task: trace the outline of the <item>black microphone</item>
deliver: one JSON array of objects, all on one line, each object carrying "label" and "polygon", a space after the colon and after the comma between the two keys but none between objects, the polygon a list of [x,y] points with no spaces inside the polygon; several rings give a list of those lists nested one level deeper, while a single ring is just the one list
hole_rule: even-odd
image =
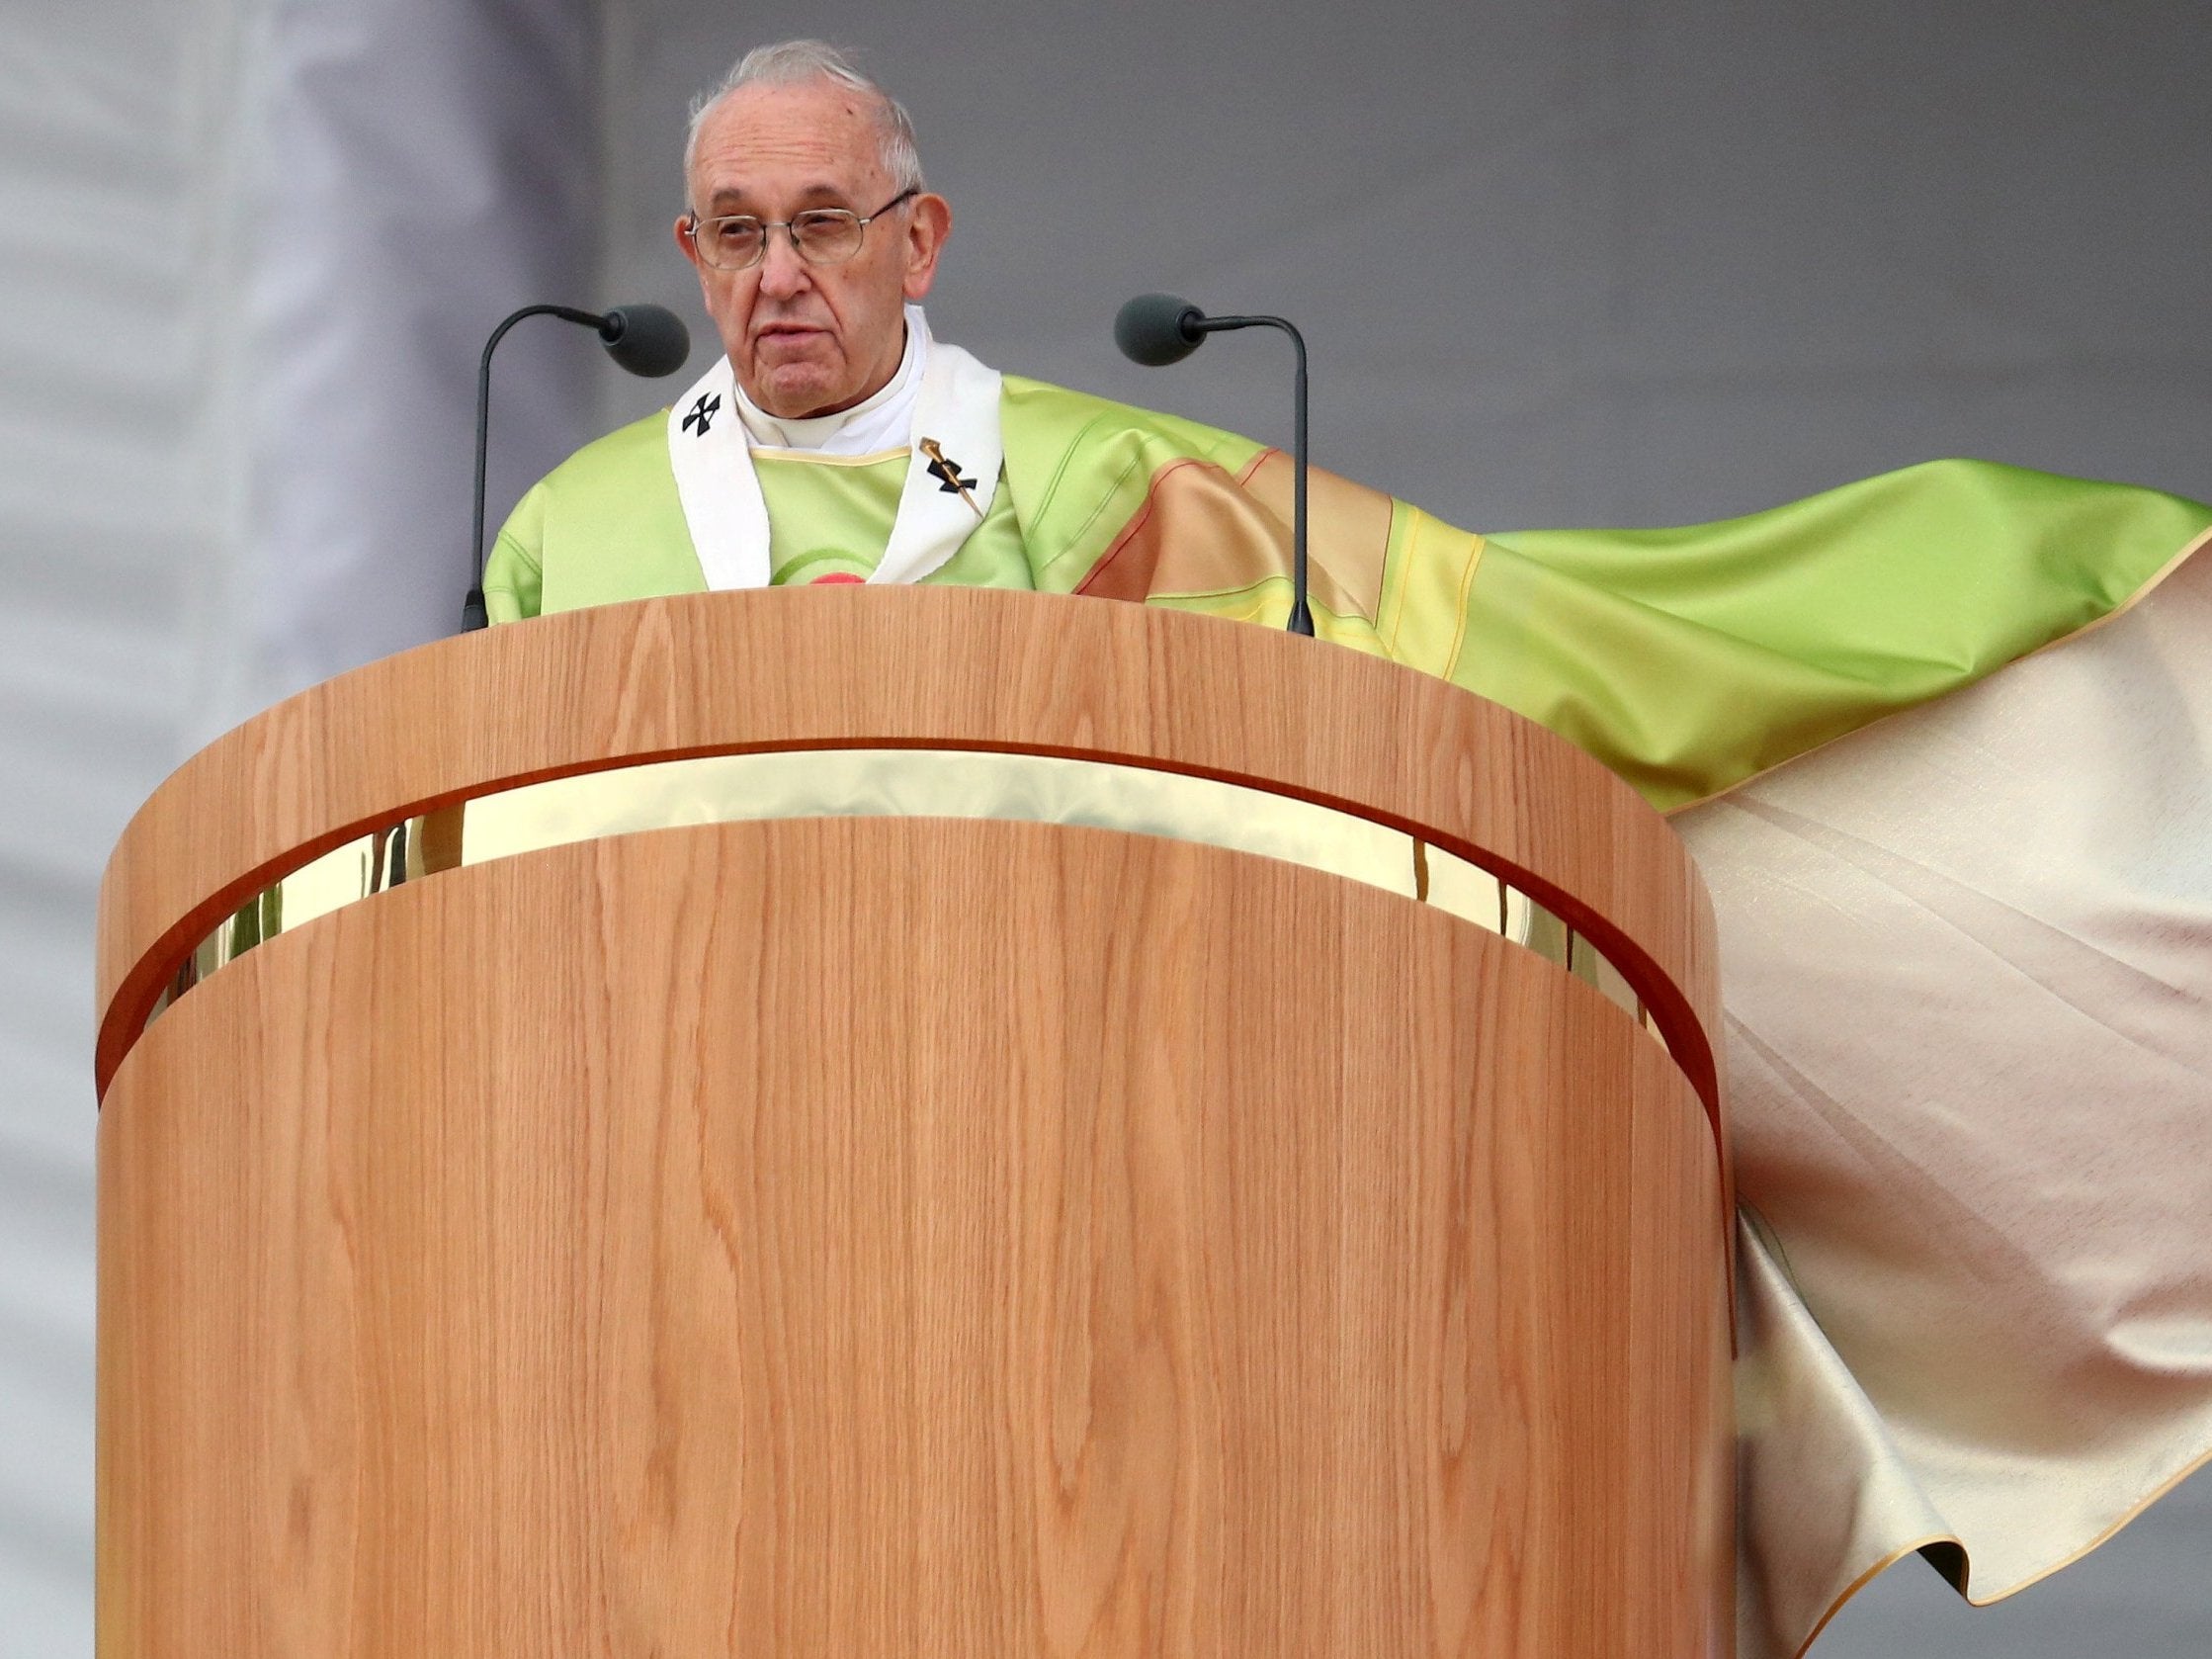
[{"label": "black microphone", "polygon": [[681,369],[690,352],[688,328],[675,313],[657,305],[639,304],[597,313],[551,304],[521,307],[501,321],[488,338],[480,357],[477,383],[473,505],[470,558],[473,580],[464,602],[463,631],[482,630],[488,623],[483,587],[485,562],[484,529],[490,368],[494,350],[511,327],[530,315],[553,315],[597,331],[611,358],[628,372],[647,378],[663,377]]},{"label": "black microphone", "polygon": [[689,356],[691,342],[687,326],[674,312],[658,305],[641,304],[612,309],[596,322],[601,339],[610,357],[626,371],[643,378],[664,378],[682,368]]},{"label": "black microphone", "polygon": [[1146,366],[1165,366],[1191,355],[1209,333],[1258,326],[1275,327],[1288,335],[1295,347],[1294,539],[1293,599],[1287,630],[1311,638],[1314,630],[1308,599],[1308,379],[1306,346],[1300,331],[1284,317],[1260,315],[1209,315],[1187,300],[1164,294],[1149,294],[1131,299],[1120,310],[1113,326],[1118,347],[1131,359]]}]

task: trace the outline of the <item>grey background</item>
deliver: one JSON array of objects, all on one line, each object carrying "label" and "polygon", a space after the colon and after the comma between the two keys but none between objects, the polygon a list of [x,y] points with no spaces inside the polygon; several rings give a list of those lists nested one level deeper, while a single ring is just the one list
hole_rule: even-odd
[{"label": "grey background", "polygon": [[[2202,4],[1554,4],[1308,6],[711,5],[699,0],[356,2],[363,16],[476,18],[595,31],[596,76],[534,105],[507,87],[492,168],[413,166],[410,207],[358,227],[407,244],[414,314],[445,319],[380,364],[360,347],[392,296],[332,263],[302,304],[254,301],[286,209],[331,211],[307,170],[378,162],[382,143],[499,78],[417,74],[347,92],[332,149],[274,144],[298,91],[258,77],[312,0],[8,0],[0,22],[0,1659],[66,1659],[90,1653],[91,1161],[89,924],[98,870],[128,811],[196,741],[278,692],[446,627],[466,514],[468,402],[476,311],[535,299],[668,300],[705,323],[669,236],[684,101],[748,44],[808,32],[857,46],[916,115],[928,168],[958,216],[932,322],[996,366],[1163,406],[1278,440],[1288,436],[1288,354],[1270,337],[1223,338],[1177,369],[1142,372],[1114,356],[1107,322],[1127,294],[1166,287],[1214,307],[1286,311],[1313,343],[1318,459],[1475,528],[1716,518],[1937,454],[1971,454],[2212,495],[2212,16]],[[1911,1560],[1846,1608],[1821,1655],[2191,1656],[2212,1653],[2212,1481],[2200,1476],[2097,1555],[2002,1607],[1975,1613]],[[672,384],[626,381],[551,328],[503,347],[501,383],[549,401],[501,428],[495,476],[507,500],[567,439],[658,406]],[[377,533],[338,563],[266,537],[308,516],[290,491],[350,492]],[[381,419],[317,427],[285,417],[349,341],[358,355],[323,378]],[[533,198],[546,155],[597,149],[594,189]],[[119,242],[115,213],[151,205],[169,230]],[[494,291],[569,270],[593,295]]]}]

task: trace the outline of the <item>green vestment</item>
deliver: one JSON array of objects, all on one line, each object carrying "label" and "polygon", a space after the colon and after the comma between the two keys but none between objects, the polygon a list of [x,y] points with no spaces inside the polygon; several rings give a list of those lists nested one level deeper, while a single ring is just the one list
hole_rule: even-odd
[{"label": "green vestment", "polygon": [[[1911,467],[1747,517],[1671,530],[1469,533],[1350,480],[1316,472],[1310,501],[1313,609],[1320,638],[1403,661],[1519,710],[1591,751],[1666,811],[1712,796],[1826,742],[1961,685],[2112,615],[2206,538],[2212,506],[2162,493],[1967,460]],[[986,518],[929,581],[1094,594],[1280,625],[1288,614],[1292,466],[1283,453],[1197,423],[1008,376],[1002,393],[1003,475]],[[665,419],[654,415],[586,447],[529,491],[498,535],[485,591],[493,621],[706,588],[667,458]],[[888,539],[905,458],[794,458],[756,451],[777,583],[865,575]]]}]

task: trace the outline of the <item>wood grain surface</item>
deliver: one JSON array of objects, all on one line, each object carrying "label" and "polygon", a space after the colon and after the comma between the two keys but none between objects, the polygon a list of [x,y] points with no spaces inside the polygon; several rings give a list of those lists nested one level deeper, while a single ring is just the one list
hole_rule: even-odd
[{"label": "wood grain surface", "polygon": [[[852,1658],[1568,1658],[1727,1652],[1733,1594],[1723,1181],[1698,1098],[1621,1010],[1544,961],[1428,907],[1289,864],[1178,842],[1041,825],[884,819],[718,825],[562,846],[410,883],[270,942],[181,1000],[123,1062],[101,1121],[99,1618],[102,1659]],[[649,747],[690,648],[637,613],[630,650],[533,671],[589,716],[628,662],[633,723],[590,742]],[[297,714],[265,728],[265,777],[293,779],[271,845],[395,787],[377,743],[358,788]],[[1435,730],[1384,739],[1438,757],[1476,820],[1503,757]],[[1179,635],[1120,622],[1072,639],[1172,677]],[[1248,708],[1207,719],[1282,739],[1321,715]],[[221,854],[165,865],[161,883],[253,857],[241,819]]]},{"label": "wood grain surface", "polygon": [[1263,787],[1391,824],[1506,877],[1592,939],[1639,991],[1721,1131],[1716,964],[1710,904],[1678,838],[1626,785],[1561,738],[1438,679],[1349,651],[1243,624],[1099,600],[979,590],[847,587],[698,595],[579,611],[441,642],[338,677],[249,722],[196,755],[150,799],[126,831],[106,873],[99,923],[97,1082],[104,1090],[171,972],[224,915],[303,860],[407,815],[528,781],[689,754],[817,746],[993,748],[1149,765]]}]

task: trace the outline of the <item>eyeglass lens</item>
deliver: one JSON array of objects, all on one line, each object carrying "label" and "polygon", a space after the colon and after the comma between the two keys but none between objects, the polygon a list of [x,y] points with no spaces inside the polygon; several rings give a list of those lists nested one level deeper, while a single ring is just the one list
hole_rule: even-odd
[{"label": "eyeglass lens", "polygon": [[[858,216],[846,210],[822,209],[803,212],[790,220],[789,231],[798,253],[809,263],[837,263],[849,259],[861,245],[864,230]],[[696,238],[704,258],[721,269],[746,269],[764,257],[769,229],[763,221],[746,216],[700,220]]]}]

